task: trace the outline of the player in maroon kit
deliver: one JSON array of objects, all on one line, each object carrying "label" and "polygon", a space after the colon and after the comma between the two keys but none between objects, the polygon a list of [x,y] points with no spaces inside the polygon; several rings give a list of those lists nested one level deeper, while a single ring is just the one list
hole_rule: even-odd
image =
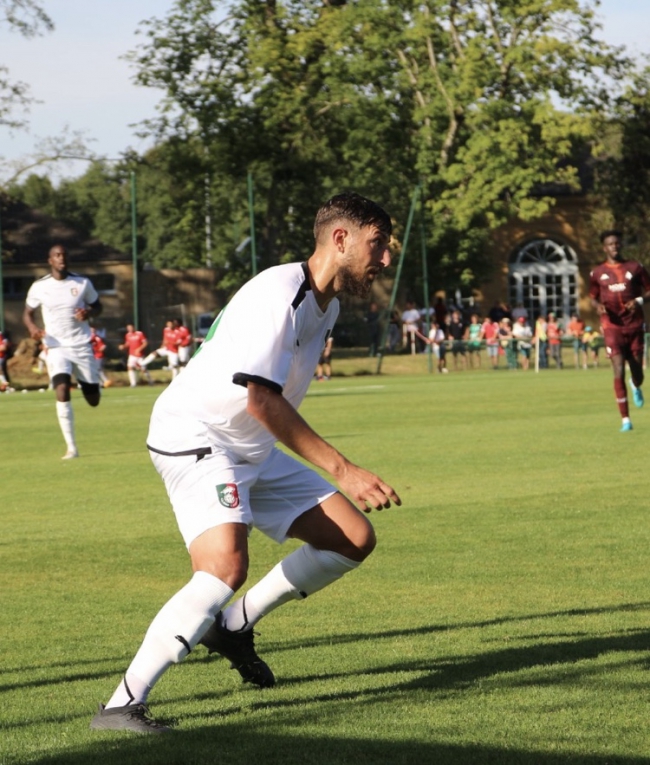
[{"label": "player in maroon kit", "polygon": [[144,352],[148,344],[148,340],[142,331],[136,330],[134,324],[130,323],[126,325],[126,332],[124,337],[124,341],[119,347],[120,350],[128,350],[127,371],[129,379],[130,387],[137,387],[137,379],[136,372],[141,371],[151,386],[153,383],[150,373],[143,365]]},{"label": "player in maroon kit", "polygon": [[645,323],[643,305],[650,296],[650,275],[639,262],[624,259],[622,255],[622,235],[620,231],[609,230],[603,232],[600,237],[606,257],[606,261],[591,272],[589,293],[593,304],[599,315],[608,357],[611,362],[614,375],[614,388],[617,402],[622,418],[621,432],[632,431],[625,381],[625,361],[630,369],[633,400],[637,407],[642,407],[644,402],[641,386],[644,380],[643,361]]}]

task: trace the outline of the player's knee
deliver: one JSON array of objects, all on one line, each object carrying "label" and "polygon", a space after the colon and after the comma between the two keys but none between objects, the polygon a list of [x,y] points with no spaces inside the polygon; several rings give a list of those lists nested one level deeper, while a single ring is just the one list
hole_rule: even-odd
[{"label": "player's knee", "polygon": [[95,407],[100,403],[100,391],[99,384],[92,384],[79,381],[80,386],[85,399],[90,406]]},{"label": "player's knee", "polygon": [[219,579],[227,585],[235,592],[242,587],[246,581],[248,570],[248,560],[238,555],[222,555],[217,558],[206,558],[202,557],[197,559],[193,558],[192,562],[194,571],[204,571]]},{"label": "player's knee", "polygon": [[336,551],[352,560],[363,561],[372,553],[376,546],[376,537],[373,526],[364,518],[364,523],[359,525],[352,533],[349,533],[343,548]]}]

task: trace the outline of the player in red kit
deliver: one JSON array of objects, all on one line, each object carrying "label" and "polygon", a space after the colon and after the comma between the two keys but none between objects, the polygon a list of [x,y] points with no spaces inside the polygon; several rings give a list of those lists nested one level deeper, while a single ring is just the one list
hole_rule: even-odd
[{"label": "player in red kit", "polygon": [[174,327],[176,331],[179,344],[178,351],[180,368],[185,367],[191,358],[191,350],[193,339],[189,328],[182,324],[181,320],[177,319],[174,322]]},{"label": "player in red kit", "polygon": [[104,361],[105,351],[107,346],[103,338],[99,335],[94,327],[91,327],[91,331],[90,342],[96,362],[101,386],[105,388],[110,387],[112,383],[107,377],[104,371]]},{"label": "player in red kit", "polygon": [[119,350],[128,350],[127,371],[129,379],[130,387],[137,387],[137,371],[142,372],[150,385],[153,384],[150,373],[143,365],[144,352],[148,344],[148,340],[142,331],[136,330],[134,325],[131,323],[126,325],[126,332],[124,338],[124,342],[119,346]]},{"label": "player in red kit", "polygon": [[644,401],[641,386],[644,380],[643,361],[645,322],[643,304],[650,296],[650,275],[639,262],[623,259],[622,233],[616,230],[603,231],[600,237],[606,257],[606,261],[591,272],[589,293],[593,304],[599,315],[608,357],[611,362],[614,375],[614,388],[617,402],[622,418],[621,432],[632,431],[632,424],[630,420],[625,379],[625,362],[629,365],[634,404],[642,408]]},{"label": "player in red kit", "polygon": [[156,357],[162,357],[167,359],[169,368],[172,372],[172,378],[176,377],[179,371],[179,358],[178,351],[180,342],[173,320],[168,320],[163,331],[162,346],[151,353],[143,360],[142,365],[146,368]]}]

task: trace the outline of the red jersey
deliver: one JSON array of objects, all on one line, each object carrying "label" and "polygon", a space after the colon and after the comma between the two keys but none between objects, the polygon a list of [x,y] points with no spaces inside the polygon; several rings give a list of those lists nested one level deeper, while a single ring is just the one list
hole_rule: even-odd
[{"label": "red jersey", "polygon": [[553,321],[548,321],[546,329],[548,340],[551,345],[559,345],[561,341],[561,331],[559,325]]},{"label": "red jersey", "polygon": [[144,350],[142,347],[147,341],[143,331],[135,330],[132,332],[127,332],[124,337],[124,343],[127,347],[129,355],[141,358],[144,356]]},{"label": "red jersey", "polygon": [[178,353],[179,341],[178,335],[176,329],[172,328],[165,327],[163,331],[163,337],[162,344],[165,349],[175,353]]},{"label": "red jersey", "polygon": [[192,340],[192,336],[188,328],[184,325],[180,325],[180,326],[176,328],[176,331],[180,347],[186,347],[191,345]]},{"label": "red jersey", "polygon": [[605,312],[600,317],[601,325],[603,329],[613,326],[623,326],[631,328],[642,328],[644,324],[644,314],[641,306],[637,306],[634,310],[630,311],[625,308],[626,303],[638,297],[644,296],[646,292],[650,291],[650,275],[644,267],[636,261],[625,261],[620,263],[610,264],[606,262],[598,266],[591,272],[589,293],[592,298],[600,302],[605,308]]},{"label": "red jersey", "polygon": [[93,332],[90,338],[90,343],[92,347],[94,356],[95,358],[99,359],[103,358],[105,349],[106,349],[106,344],[101,337],[97,334]]}]

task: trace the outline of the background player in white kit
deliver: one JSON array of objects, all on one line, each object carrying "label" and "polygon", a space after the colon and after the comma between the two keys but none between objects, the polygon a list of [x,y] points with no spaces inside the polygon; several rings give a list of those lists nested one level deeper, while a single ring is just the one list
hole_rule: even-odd
[{"label": "background player in white kit", "polygon": [[[391,220],[380,206],[354,193],[331,198],[317,213],[314,229],[316,248],[308,262],[283,265],[265,270],[245,285],[215,320],[200,350],[155,404],[147,441],[153,462],[163,479],[192,562],[193,578],[158,612],[124,678],[108,702],[93,718],[90,728],[159,733],[169,730],[147,716],[146,701],[151,688],[171,664],[181,661],[200,642],[229,659],[245,681],[267,688],[276,682],[270,668],[255,653],[252,628],[260,618],[291,599],[302,600],[359,566],[375,547],[374,530],[363,513],[401,503],[397,493],[378,476],[354,464],[312,430],[296,411],[311,382],[318,358],[338,316],[338,293],[366,296],[376,276],[390,263]],[[304,542],[241,597],[221,612],[248,575],[248,533],[252,525],[280,543],[291,537]],[[277,440],[333,478],[350,500],[316,472],[274,446]]]},{"label": "background player in white kit", "polygon": [[[64,459],[77,458],[78,452],[75,437],[73,408],[70,400],[71,378],[73,372],[87,402],[94,407],[100,403],[100,391],[98,369],[90,343],[91,330],[88,324],[88,317],[100,315],[102,306],[90,279],[68,271],[67,252],[63,246],[56,245],[49,250],[48,263],[52,272],[33,283],[28,292],[23,317],[24,323],[33,339],[38,341],[43,340],[48,350],[46,361],[51,382],[57,401],[56,406],[58,419],[67,447]],[[35,322],[35,312],[40,306],[45,330],[38,327]]]}]

